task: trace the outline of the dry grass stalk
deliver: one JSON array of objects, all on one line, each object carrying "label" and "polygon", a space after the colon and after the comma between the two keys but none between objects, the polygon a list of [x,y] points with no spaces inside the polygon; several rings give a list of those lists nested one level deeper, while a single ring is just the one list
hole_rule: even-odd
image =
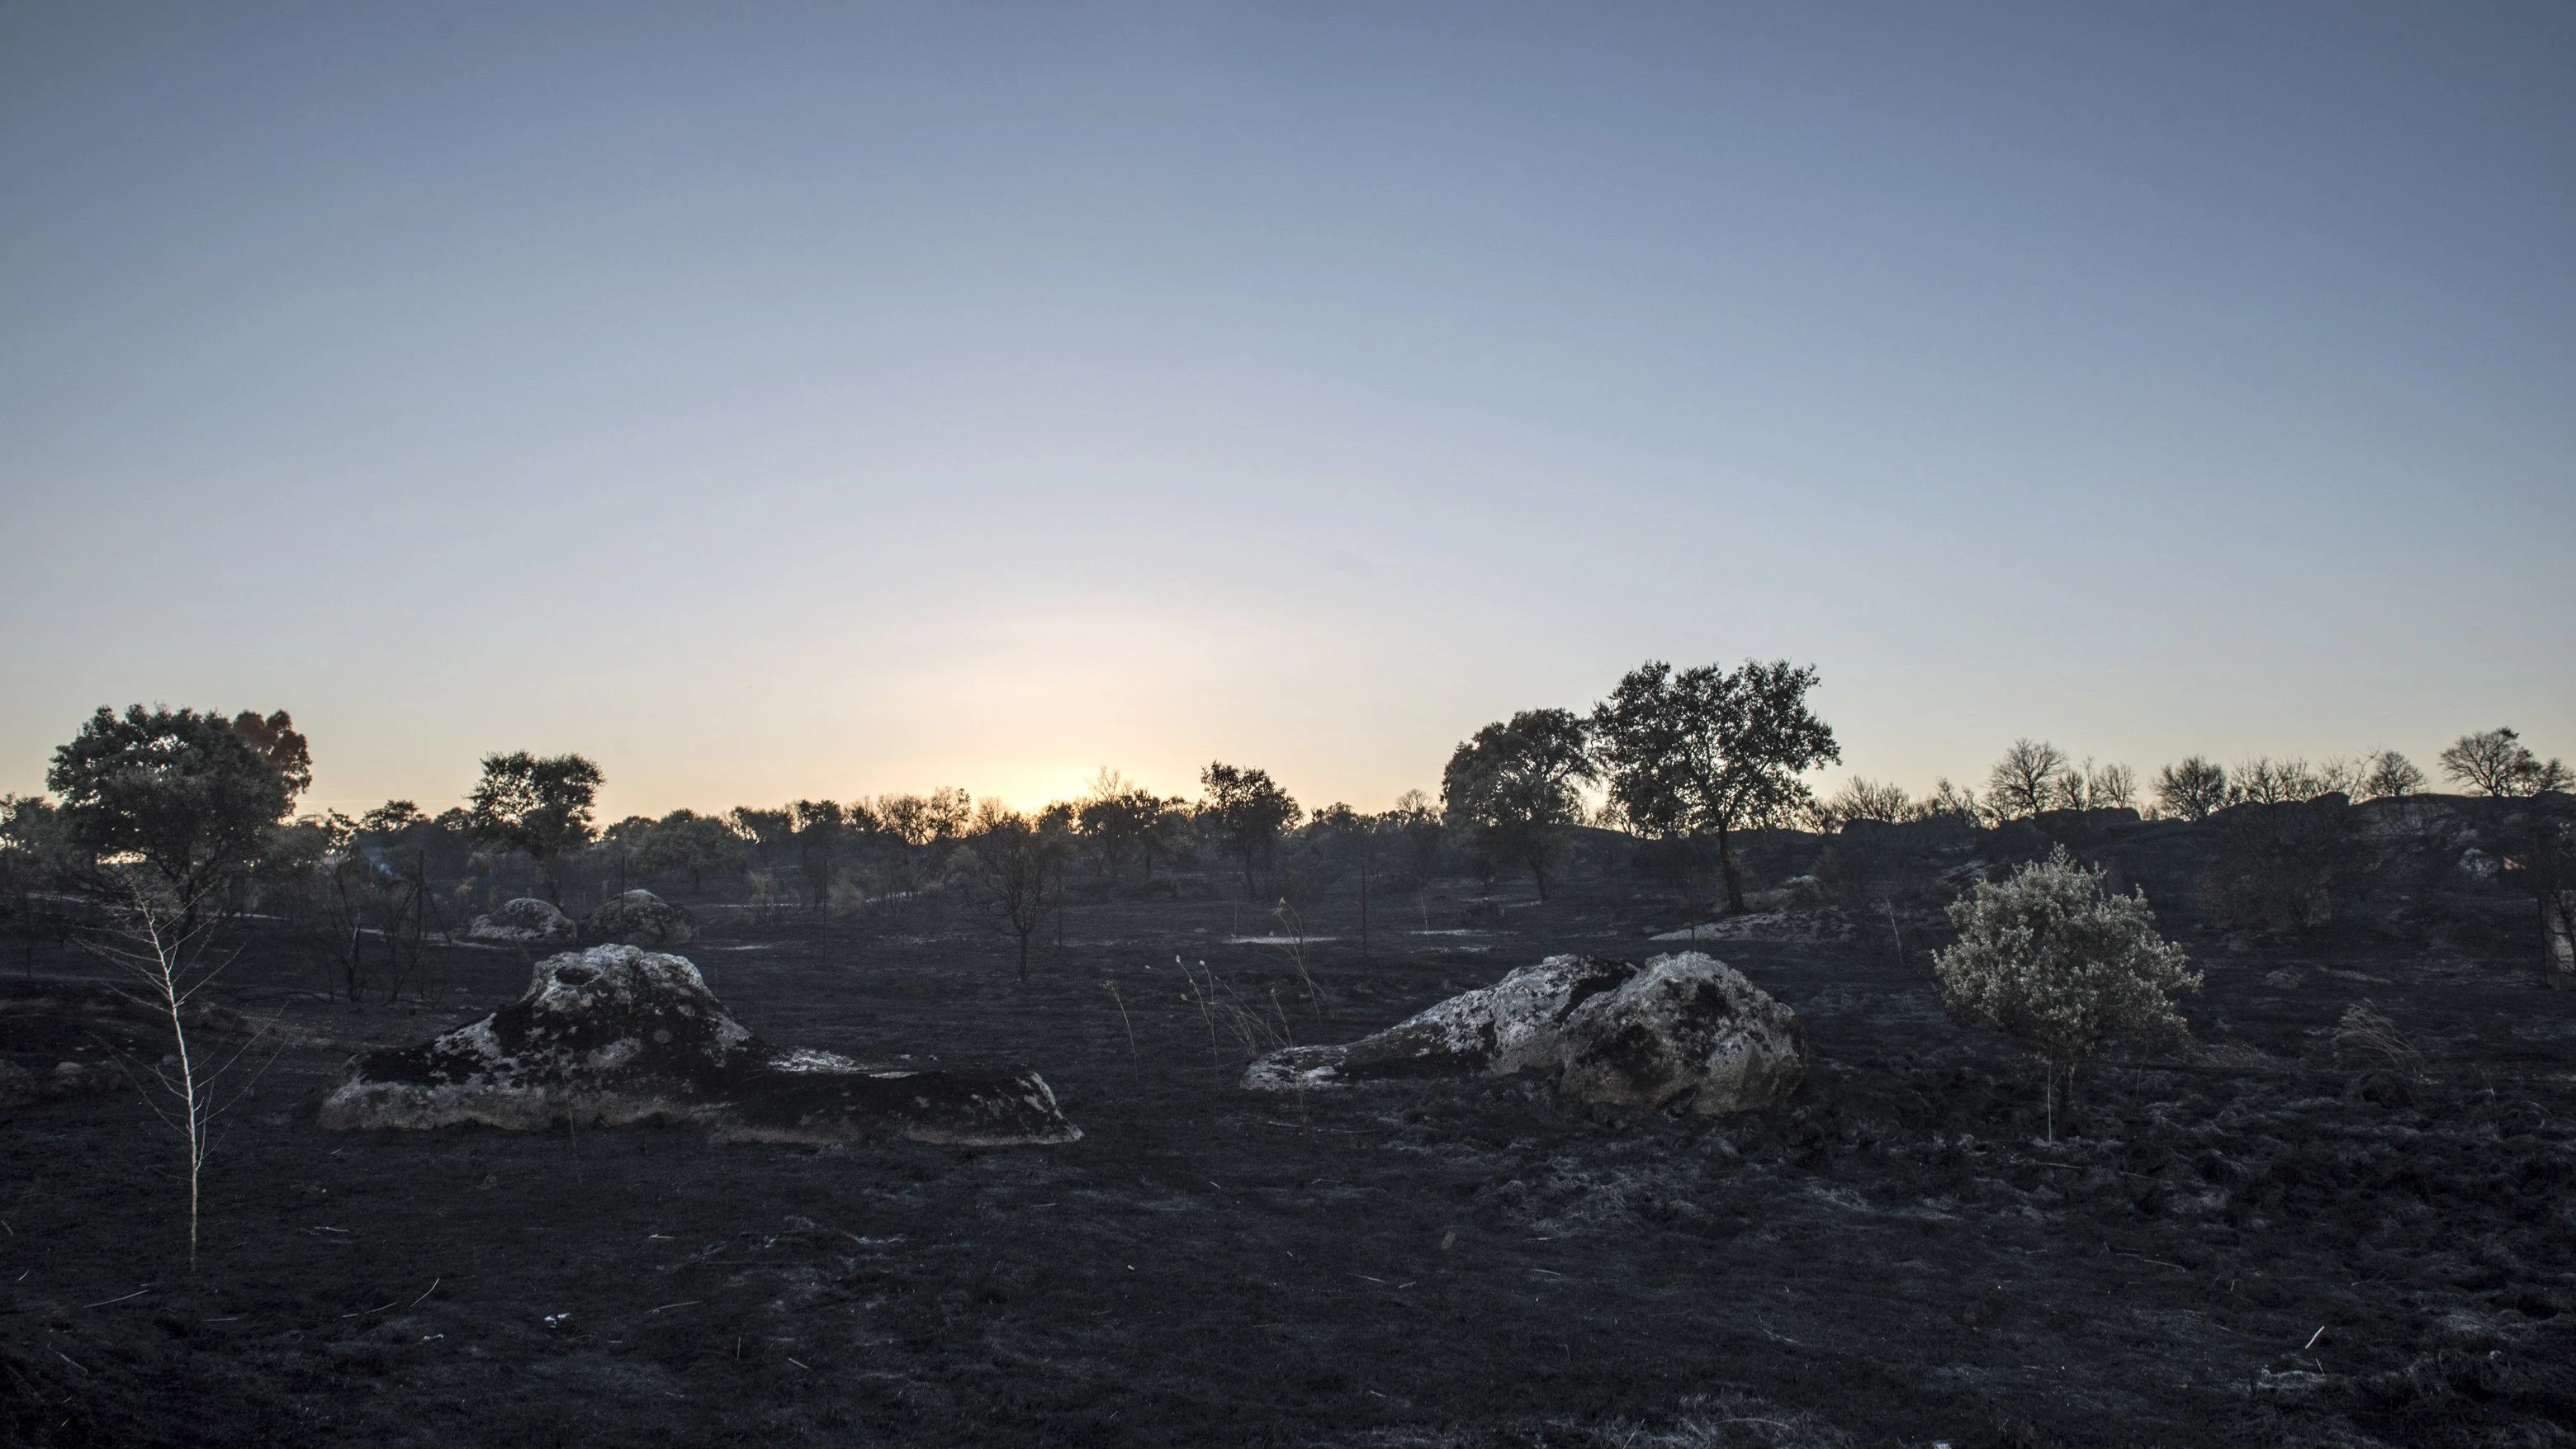
[{"label": "dry grass stalk", "polygon": [[1109,991],[1117,1005],[1131,1050],[1131,1062],[1135,1071],[1141,1072],[1141,1053],[1138,1048],[1132,1025],[1132,1021],[1114,982],[1103,982],[1104,987]]},{"label": "dry grass stalk", "polygon": [[2331,1039],[2339,1061],[2396,1071],[2415,1078],[2424,1076],[2424,1058],[2391,1021],[2366,998],[2345,1009]]},{"label": "dry grass stalk", "polygon": [[1220,1072],[1217,1027],[1221,1024],[1236,1041],[1247,1061],[1281,1047],[1294,1045],[1293,1032],[1274,990],[1270,996],[1270,1009],[1266,1013],[1202,961],[1196,973],[1178,957],[1174,958],[1191,987],[1185,998],[1198,1005],[1209,1032],[1212,1067]]}]

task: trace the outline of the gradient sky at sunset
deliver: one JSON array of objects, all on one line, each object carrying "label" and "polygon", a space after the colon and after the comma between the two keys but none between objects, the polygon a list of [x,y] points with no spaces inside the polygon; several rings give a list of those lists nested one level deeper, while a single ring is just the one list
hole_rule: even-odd
[{"label": "gradient sky at sunset", "polygon": [[2146,770],[2185,753],[2434,751],[2461,731],[2512,723],[2546,754],[2576,746],[2576,10],[2563,5],[2311,5],[85,6],[0,7],[0,790],[39,788],[47,755],[100,703],[289,708],[314,741],[317,803],[453,802],[489,750],[583,751],[603,763],[609,814],[959,785],[1036,804],[1108,765],[1174,793],[1211,757],[1270,768],[1300,799],[1382,807],[1482,723],[1531,705],[1586,706],[1639,660],[1813,662],[1850,770],[1911,785],[1974,777],[2019,734]]}]

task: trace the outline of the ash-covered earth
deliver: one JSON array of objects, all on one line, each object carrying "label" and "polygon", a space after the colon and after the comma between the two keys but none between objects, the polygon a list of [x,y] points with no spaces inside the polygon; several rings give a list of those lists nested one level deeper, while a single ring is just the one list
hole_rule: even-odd
[{"label": "ash-covered earth", "polygon": [[[1820,876],[1770,929],[1651,943],[1688,925],[1664,885],[1595,840],[1551,903],[1457,879],[1379,909],[1363,959],[1352,899],[1329,902],[1308,945],[1241,940],[1246,911],[1223,900],[1076,903],[1022,984],[1009,945],[958,910],[763,923],[709,908],[689,955],[736,1018],[768,1039],[861,1062],[1042,1072],[1079,1141],[981,1149],[867,1136],[817,1146],[715,1141],[702,1124],[324,1131],[317,1112],[359,1051],[412,1047],[522,996],[531,964],[511,949],[455,947],[434,961],[429,1007],[321,1001],[290,941],[251,939],[205,1033],[286,1028],[255,1093],[218,1124],[194,1328],[183,1271],[179,1147],[114,1065],[153,1048],[147,1025],[102,1004],[77,955],[43,951],[0,1001],[0,1062],[65,1087],[0,1106],[0,1434],[11,1444],[2548,1445],[2576,1440],[2576,992],[2548,990],[2511,880],[2399,841],[2350,869],[2331,919],[2259,930],[2202,908],[2191,840],[2105,827],[2087,848],[2148,889],[2207,975],[2186,1046],[2099,1063],[2046,1143],[2036,1073],[2004,1042],[1943,1020],[1924,957],[1943,940],[1937,906],[2010,842],[1861,848],[1787,835],[1755,843],[1756,883]],[[1681,948],[1708,951],[1796,1015],[1806,1075],[1779,1106],[1713,1117],[1584,1103],[1535,1076],[1404,1079],[1292,1094],[1244,1091],[1246,1063],[1276,1048],[1353,1042],[1552,954],[1641,960]]]}]

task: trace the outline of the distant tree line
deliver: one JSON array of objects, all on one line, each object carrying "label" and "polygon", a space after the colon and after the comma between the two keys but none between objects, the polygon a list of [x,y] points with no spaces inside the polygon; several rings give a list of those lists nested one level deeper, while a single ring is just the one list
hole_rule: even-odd
[{"label": "distant tree line", "polygon": [[[294,811],[312,779],[311,747],[286,713],[101,708],[54,754],[46,796],[0,798],[0,905],[29,959],[60,913],[111,868],[148,875],[191,924],[199,914],[256,909],[292,923],[330,968],[330,990],[397,996],[416,978],[425,946],[510,890],[534,890],[561,905],[571,885],[601,897],[639,886],[785,911],[881,910],[912,916],[970,900],[1013,939],[1024,971],[1032,942],[1052,923],[1060,939],[1068,902],[1166,894],[1231,876],[1244,899],[1299,916],[1328,888],[1356,885],[1366,947],[1371,900],[1412,893],[1453,864],[1491,881],[1523,871],[1544,900],[1565,868],[1578,827],[1618,830],[1675,864],[1692,910],[1711,876],[1729,910],[1747,907],[1738,837],[1751,830],[1944,820],[1985,828],[2060,811],[2133,810],[2196,821],[2242,806],[2406,796],[2426,787],[2426,773],[2391,749],[2319,762],[2259,756],[2227,768],[2195,755],[2142,778],[2126,765],[2079,760],[2045,740],[2017,739],[1987,773],[1982,793],[1939,780],[1926,796],[1860,777],[1819,801],[1803,777],[1841,759],[1835,735],[1810,706],[1817,670],[1778,660],[1678,668],[1652,660],[1628,672],[1590,709],[1530,708],[1480,728],[1451,751],[1437,800],[1413,790],[1376,815],[1337,801],[1309,813],[1264,769],[1211,760],[1194,797],[1159,793],[1104,767],[1081,796],[1025,812],[959,788],[596,822],[602,770],[580,754],[492,753],[467,798],[434,814],[404,799],[356,815]],[[2443,777],[2475,795],[2519,799],[2568,789],[2569,772],[2501,728],[2464,735],[2438,757]]]},{"label": "distant tree line", "polygon": [[[2025,738],[2015,741],[1989,772],[1984,796],[1940,780],[1928,796],[1911,798],[1901,787],[1856,777],[1807,813],[1807,822],[1828,832],[1854,821],[1896,823],[1943,818],[1989,826],[2060,810],[2137,809],[2146,818],[2200,820],[2234,805],[2298,803],[2334,795],[2358,801],[2418,794],[2429,784],[2425,772],[2397,750],[2379,750],[2355,757],[2332,757],[2314,764],[2298,757],[2255,756],[2231,768],[2196,755],[2163,767],[2146,783],[2126,764],[2079,763],[2052,743]],[[2464,735],[2438,757],[2443,776],[2469,794],[2500,798],[2531,797],[2569,789],[2570,773],[2559,759],[2540,760],[2509,727]]]}]

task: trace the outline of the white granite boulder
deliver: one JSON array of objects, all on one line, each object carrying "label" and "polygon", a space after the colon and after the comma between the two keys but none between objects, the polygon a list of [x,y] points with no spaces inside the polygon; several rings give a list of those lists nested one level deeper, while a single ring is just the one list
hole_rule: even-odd
[{"label": "white granite boulder", "polygon": [[555,955],[539,963],[524,997],[482,1019],[416,1046],[367,1052],[354,1059],[319,1111],[326,1129],[433,1128],[469,1123],[532,1131],[561,1122],[608,1126],[648,1121],[701,1123],[720,1141],[823,1143],[873,1136],[977,1146],[1070,1142],[1082,1134],[1062,1115],[1047,1084],[1032,1071],[966,1072],[864,1063],[826,1052],[774,1048],[730,1015],[689,960],[623,944]]},{"label": "white granite boulder", "polygon": [[1327,1089],[1370,1080],[1543,1072],[1577,1100],[1650,1108],[1678,1106],[1700,1115],[1717,1115],[1777,1104],[1797,1089],[1805,1070],[1795,1015],[1733,969],[1700,952],[1655,957],[1645,964],[1561,955],[1514,971],[1497,984],[1446,1000],[1393,1027],[1344,1046],[1285,1048],[1254,1061],[1242,1079],[1246,1089],[1276,1091]]},{"label": "white granite boulder", "polygon": [[1657,957],[1617,990],[1594,997],[1569,1018],[1562,1037],[1560,1089],[1581,1100],[1644,1108],[1682,1104],[1697,1115],[1722,1115],[1784,1101],[1801,1083],[1804,1067],[1795,1015],[1736,971],[1699,952]]},{"label": "white granite boulder", "polygon": [[492,913],[475,916],[466,934],[469,940],[491,944],[539,946],[571,946],[578,938],[578,928],[573,920],[549,901],[525,896],[507,901]]}]

